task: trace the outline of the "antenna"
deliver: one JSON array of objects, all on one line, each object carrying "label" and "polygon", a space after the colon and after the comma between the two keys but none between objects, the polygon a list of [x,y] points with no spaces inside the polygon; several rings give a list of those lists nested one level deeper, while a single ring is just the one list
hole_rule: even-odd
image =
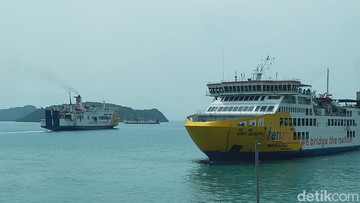
[{"label": "antenna", "polygon": [[235,81],[237,81],[237,71],[235,71]]},{"label": "antenna", "polygon": [[71,96],[71,92],[69,92],[70,104],[71,105],[72,105]]},{"label": "antenna", "polygon": [[327,68],[327,93],[329,93],[329,68]]},{"label": "antenna", "polygon": [[225,63],[224,50],[223,52],[223,62],[222,60],[223,64],[223,68],[222,75],[222,79],[224,82],[224,77],[225,67]]}]

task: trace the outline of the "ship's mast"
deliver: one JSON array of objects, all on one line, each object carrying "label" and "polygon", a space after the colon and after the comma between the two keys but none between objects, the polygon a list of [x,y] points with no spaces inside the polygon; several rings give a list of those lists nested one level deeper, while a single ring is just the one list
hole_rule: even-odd
[{"label": "ship's mast", "polygon": [[262,76],[264,73],[264,69],[267,65],[271,65],[272,63],[271,61],[275,59],[276,58],[270,58],[268,55],[266,59],[263,60],[266,61],[262,64],[259,64],[255,70],[255,72],[253,74],[255,80],[261,80]]}]

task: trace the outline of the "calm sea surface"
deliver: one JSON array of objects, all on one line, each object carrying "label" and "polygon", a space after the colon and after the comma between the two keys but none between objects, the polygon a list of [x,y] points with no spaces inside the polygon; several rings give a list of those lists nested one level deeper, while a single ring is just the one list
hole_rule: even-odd
[{"label": "calm sea surface", "polygon": [[[126,125],[121,123],[115,130],[109,130],[66,132],[50,132],[39,127],[40,123],[30,123],[0,122],[0,202],[251,202],[255,201],[254,167],[253,163],[209,163],[206,156],[198,149],[189,137],[182,122],[171,122],[158,125]],[[260,189],[262,202],[298,202],[298,195],[304,191],[308,193],[324,190],[333,193],[360,193],[360,151],[336,155],[280,161],[264,161],[260,163]]]}]

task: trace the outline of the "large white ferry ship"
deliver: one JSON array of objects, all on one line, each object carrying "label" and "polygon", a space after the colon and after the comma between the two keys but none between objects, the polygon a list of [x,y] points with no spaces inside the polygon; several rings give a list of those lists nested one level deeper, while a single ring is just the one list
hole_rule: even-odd
[{"label": "large white ferry ship", "polygon": [[306,156],[321,155],[360,149],[360,92],[357,92],[356,99],[333,99],[328,90],[324,94],[316,95],[309,85],[303,84],[297,79],[262,79],[264,67],[271,60],[268,56],[264,63],[257,68],[252,79],[244,80],[227,82],[211,83],[207,84],[208,90],[207,95],[214,98],[207,110],[187,117],[185,121],[185,126],[192,139],[198,147],[202,151],[212,160],[245,160],[254,158],[255,142],[262,143],[258,146],[260,158],[267,159],[289,158]]},{"label": "large white ferry ship", "polygon": [[51,130],[56,131],[86,130],[99,129],[109,129],[114,127],[118,125],[119,119],[119,115],[117,109],[108,108],[103,104],[102,108],[92,107],[82,104],[82,97],[79,95],[75,97],[76,99],[76,104],[72,105],[70,100],[70,105],[63,105],[60,111],[56,106],[48,110],[45,110],[45,119],[41,119],[41,127]]}]

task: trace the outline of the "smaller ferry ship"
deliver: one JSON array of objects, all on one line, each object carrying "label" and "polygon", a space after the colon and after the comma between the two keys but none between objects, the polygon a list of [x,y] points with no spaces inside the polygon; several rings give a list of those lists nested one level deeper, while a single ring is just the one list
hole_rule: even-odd
[{"label": "smaller ferry ship", "polygon": [[360,149],[360,92],[357,92],[357,99],[333,99],[328,89],[324,94],[317,95],[311,89],[311,85],[303,84],[297,79],[262,79],[264,67],[270,63],[271,58],[267,57],[264,63],[257,68],[252,79],[238,81],[235,75],[235,81],[211,83],[207,84],[208,90],[207,95],[214,98],[206,111],[200,111],[196,114],[188,116],[185,121],[186,130],[198,148],[208,156],[210,160],[254,160],[255,144],[259,142],[259,157],[266,159],[277,159],[330,154]]},{"label": "smaller ferry ship", "polygon": [[79,95],[73,98],[76,98],[76,104],[72,105],[70,99],[70,105],[63,105],[60,109],[56,107],[53,107],[50,109],[45,110],[45,119],[41,119],[41,127],[51,130],[56,131],[64,131],[83,130],[106,129],[110,129],[118,125],[119,119],[119,114],[117,109],[109,108],[105,106],[105,102],[101,108],[95,107],[96,106],[91,107],[88,105],[82,103],[82,97]]}]

